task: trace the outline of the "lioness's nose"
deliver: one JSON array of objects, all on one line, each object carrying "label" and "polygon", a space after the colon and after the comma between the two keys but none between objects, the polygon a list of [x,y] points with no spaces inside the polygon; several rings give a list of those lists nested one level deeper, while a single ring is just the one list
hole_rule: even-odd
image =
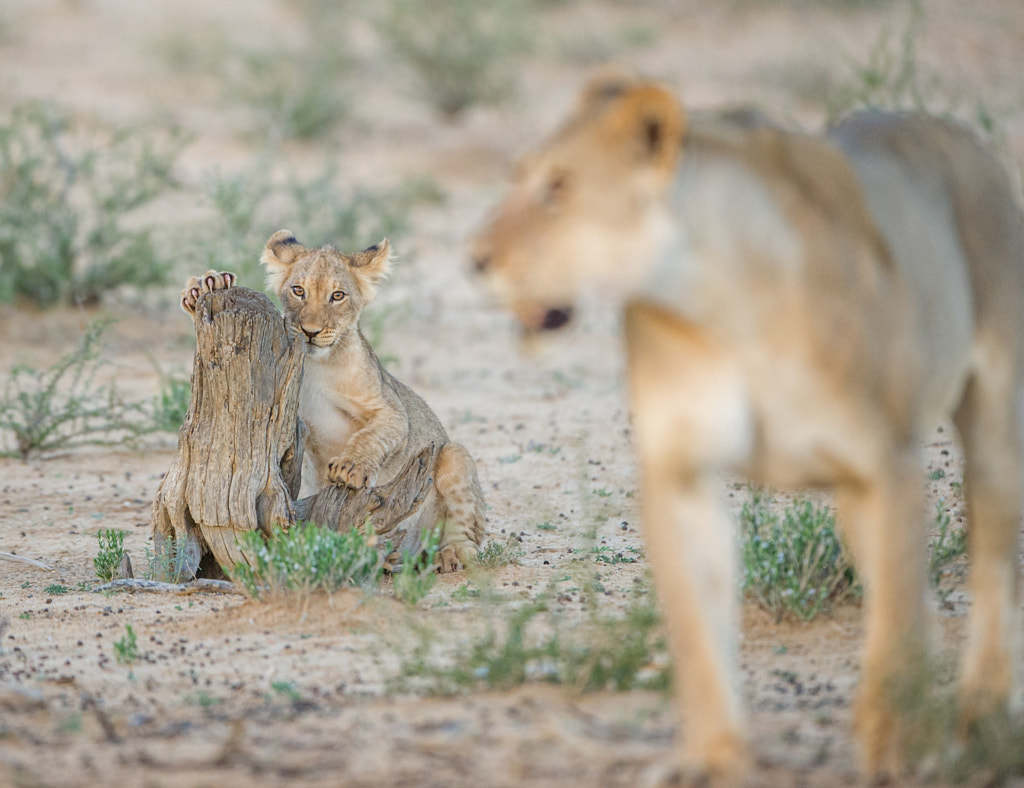
[{"label": "lioness's nose", "polygon": [[323,329],[319,328],[314,330],[309,329],[304,326],[302,328],[303,333],[307,336],[308,339],[312,339],[321,333]]},{"label": "lioness's nose", "polygon": [[491,257],[487,254],[476,254],[472,260],[472,268],[474,273],[479,274],[485,273],[491,264]]}]

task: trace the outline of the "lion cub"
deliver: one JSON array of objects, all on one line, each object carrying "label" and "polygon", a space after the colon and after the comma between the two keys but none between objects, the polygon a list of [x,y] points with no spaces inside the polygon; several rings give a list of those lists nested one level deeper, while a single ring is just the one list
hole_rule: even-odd
[{"label": "lion cub", "polygon": [[[304,338],[306,352],[298,413],[309,429],[305,448],[304,479],[312,473],[316,490],[330,483],[358,488],[386,484],[394,478],[412,457],[431,444],[441,445],[433,472],[433,492],[420,511],[443,527],[440,545],[440,571],[457,571],[474,557],[484,534],[484,501],[474,462],[464,447],[450,441],[442,424],[423,399],[385,370],[357,324],[363,308],[375,299],[378,286],[389,270],[389,245],[387,240],[354,254],[344,254],[331,246],[306,248],[286,229],[271,236],[260,258],[267,270],[267,286],[279,295],[287,324]],[[200,292],[233,286],[234,276],[211,271],[202,277],[191,279],[182,295],[183,309],[193,313]]]}]

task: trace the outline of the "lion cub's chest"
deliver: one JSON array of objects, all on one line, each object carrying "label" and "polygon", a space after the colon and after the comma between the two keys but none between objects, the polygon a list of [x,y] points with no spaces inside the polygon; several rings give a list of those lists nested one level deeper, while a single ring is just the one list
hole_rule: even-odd
[{"label": "lion cub's chest", "polygon": [[362,426],[362,420],[355,411],[352,401],[342,393],[347,389],[343,371],[336,365],[320,362],[307,356],[300,391],[299,414],[309,430],[307,441],[307,451],[313,455],[319,473],[329,460],[341,453],[352,434]]}]

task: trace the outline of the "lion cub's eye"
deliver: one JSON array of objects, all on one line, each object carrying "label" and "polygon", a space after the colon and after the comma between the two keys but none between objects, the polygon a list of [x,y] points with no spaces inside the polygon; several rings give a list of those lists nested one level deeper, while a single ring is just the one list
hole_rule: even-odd
[{"label": "lion cub's eye", "polygon": [[333,303],[337,303],[342,301],[346,295],[343,291],[338,290],[333,292],[330,297],[330,301]]},{"label": "lion cub's eye", "polygon": [[294,285],[291,289],[292,293],[297,297],[302,298],[305,294],[304,288],[298,285]]}]

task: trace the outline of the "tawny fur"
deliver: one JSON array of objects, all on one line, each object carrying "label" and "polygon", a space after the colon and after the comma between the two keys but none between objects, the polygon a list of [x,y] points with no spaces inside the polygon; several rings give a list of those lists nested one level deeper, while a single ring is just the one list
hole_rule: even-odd
[{"label": "tawny fur", "polygon": [[1014,698],[1020,642],[1018,552],[1024,477],[1021,413],[1024,389],[1024,231],[1007,175],[967,131],[948,121],[917,114],[859,113],[821,137],[789,133],[748,115],[688,120],[675,94],[663,86],[626,76],[591,84],[568,123],[527,158],[511,191],[474,244],[474,265],[531,332],[561,326],[581,287],[597,286],[623,306],[649,554],[663,604],[686,724],[678,753],[684,765],[704,774],[742,775],[748,763],[737,677],[734,538],[717,480],[723,470],[738,471],[759,482],[787,487],[824,486],[836,489],[842,523],[866,584],[866,638],[856,723],[866,773],[899,772],[902,714],[892,689],[923,668],[926,645],[926,535],[919,446],[939,421],[952,416],[964,445],[974,603],[961,675],[961,697],[967,718],[1001,709]]},{"label": "tawny fur", "polygon": [[[386,240],[361,252],[345,254],[330,246],[306,249],[289,231],[279,231],[270,238],[260,260],[266,266],[268,287],[280,297],[288,326],[304,339],[306,352],[298,413],[308,428],[303,471],[303,493],[334,484],[358,487],[384,485],[393,479],[408,461],[432,444],[440,447],[433,473],[433,490],[418,513],[427,529],[442,525],[439,557],[441,572],[457,571],[473,559],[483,538],[485,525],[484,500],[473,459],[461,445],[450,442],[442,425],[425,401],[385,369],[357,325],[362,309],[374,300],[379,284],[388,272],[390,247]],[[190,279],[182,295],[183,309],[192,311],[200,291],[232,286],[233,274],[212,272]]]}]

